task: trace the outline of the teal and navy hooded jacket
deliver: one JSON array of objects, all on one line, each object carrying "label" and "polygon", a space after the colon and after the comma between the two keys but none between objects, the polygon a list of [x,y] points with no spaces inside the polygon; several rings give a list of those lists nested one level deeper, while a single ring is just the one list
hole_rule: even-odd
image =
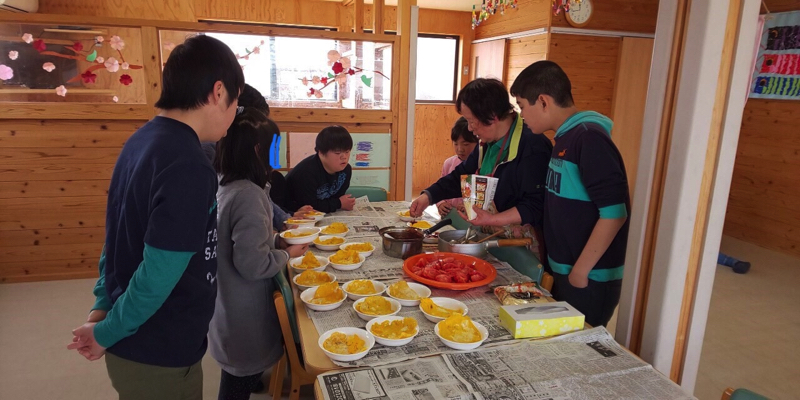
[{"label": "teal and navy hooded jacket", "polygon": [[[612,120],[598,113],[586,111],[573,114],[557,131],[547,176],[547,191],[545,203],[544,233],[550,268],[556,273],[568,275],[583,250],[598,220],[603,218],[614,219],[629,216],[630,204],[627,177],[622,157],[611,138]],[[629,218],[619,231],[607,250],[589,274],[589,279],[604,282],[622,279],[629,226]]]}]

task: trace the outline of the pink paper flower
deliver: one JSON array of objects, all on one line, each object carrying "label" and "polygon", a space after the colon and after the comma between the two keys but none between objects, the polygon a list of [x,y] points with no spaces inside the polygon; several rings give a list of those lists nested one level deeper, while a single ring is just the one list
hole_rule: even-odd
[{"label": "pink paper flower", "polygon": [[83,49],[84,48],[82,43],[77,41],[72,46],[75,51],[82,51]]},{"label": "pink paper flower", "polygon": [[311,98],[312,94],[313,96],[316,90],[314,88],[310,88],[309,91],[308,93],[307,91],[307,97]]},{"label": "pink paper flower", "polygon": [[65,97],[67,93],[67,90],[64,85],[62,85],[56,88],[56,94],[62,97]]},{"label": "pink paper flower", "polygon": [[106,68],[109,72],[113,73],[118,71],[120,67],[119,62],[113,57],[108,58],[110,59],[105,60],[104,64]]},{"label": "pink paper flower", "polygon": [[18,51],[9,51],[8,56],[9,59],[11,60],[15,60],[17,59],[19,54]]},{"label": "pink paper flower", "polygon": [[315,84],[319,84],[321,81],[320,77],[318,76],[313,76],[312,78],[312,82]]},{"label": "pink paper flower", "polygon": [[166,42],[163,46],[165,50],[170,51],[172,51],[176,46],[174,43],[170,42]]},{"label": "pink paper flower", "polygon": [[96,83],[96,81],[97,75],[95,74],[91,71],[88,70],[81,74],[81,77],[84,83]]},{"label": "pink paper flower", "polygon": [[128,70],[130,67],[129,63],[125,62],[124,61],[121,65],[120,63],[121,69],[126,70]]},{"label": "pink paper flower", "polygon": [[110,45],[112,49],[120,51],[124,49],[125,45],[124,41],[123,41],[119,36],[115,35],[111,37],[110,41]]},{"label": "pink paper flower", "polygon": [[57,67],[51,62],[47,62],[42,65],[42,68],[48,72],[52,72]]},{"label": "pink paper flower", "polygon": [[117,96],[113,96],[112,99],[113,102],[116,103],[120,100],[119,99]]},{"label": "pink paper flower", "polygon": [[337,51],[335,50],[331,50],[327,53],[328,61],[328,65],[331,66],[341,58],[341,54]]},{"label": "pink paper flower", "polygon": [[130,85],[132,82],[133,81],[131,76],[127,74],[124,74],[120,77],[119,82],[126,86]]},{"label": "pink paper flower", "polygon": [[253,54],[260,54],[260,47],[255,47],[253,50]]},{"label": "pink paper flower", "polygon": [[104,64],[105,60],[103,57],[98,56],[95,61],[96,61],[96,63],[100,64]]},{"label": "pink paper flower", "polygon": [[247,55],[242,58],[245,60],[249,60],[249,55]]},{"label": "pink paper flower", "polygon": [[104,37],[102,36],[96,36],[95,39],[96,42],[99,43],[103,43],[104,41]]},{"label": "pink paper flower", "polygon": [[315,94],[314,94],[316,98],[321,98],[323,97],[323,93],[320,91],[319,90],[315,91]]},{"label": "pink paper flower", "polygon": [[301,80],[304,86],[307,86],[309,82],[307,78],[303,77],[302,80]]},{"label": "pink paper flower", "polygon": [[344,67],[342,66],[341,62],[335,62],[334,64],[333,62],[332,68],[333,72],[338,75],[339,74],[344,71]]},{"label": "pink paper flower", "polygon": [[344,57],[339,60],[341,63],[343,68],[345,69],[349,69],[351,66],[351,61],[349,57]]},{"label": "pink paper flower", "polygon": [[22,37],[22,39],[24,42],[29,44],[33,42],[33,36],[29,33],[25,33]]},{"label": "pink paper flower", "polygon": [[261,45],[264,45],[265,43],[264,39],[263,41],[262,39],[260,42]]},{"label": "pink paper flower", "polygon": [[37,51],[42,52],[46,50],[46,45],[43,40],[39,39],[33,42],[33,46]]},{"label": "pink paper flower", "polygon": [[0,80],[8,80],[12,78],[13,78],[14,74],[13,73],[13,69],[3,64],[0,64]]}]

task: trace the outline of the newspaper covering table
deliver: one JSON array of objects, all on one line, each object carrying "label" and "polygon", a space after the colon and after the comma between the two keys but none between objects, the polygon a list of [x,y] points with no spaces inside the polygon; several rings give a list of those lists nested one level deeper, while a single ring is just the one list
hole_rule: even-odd
[{"label": "newspaper covering table", "polygon": [[546,340],[521,340],[494,347],[482,347],[474,351],[453,353],[368,368],[331,372],[318,376],[318,381],[325,400],[430,399],[513,399],[517,400],[550,399],[556,400],[581,399],[695,399],[648,364],[623,349],[602,326]]}]

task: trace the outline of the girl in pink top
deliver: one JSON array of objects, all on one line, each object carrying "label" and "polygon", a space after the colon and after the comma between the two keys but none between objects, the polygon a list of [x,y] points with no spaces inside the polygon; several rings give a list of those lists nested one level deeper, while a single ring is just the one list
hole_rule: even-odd
[{"label": "girl in pink top", "polygon": [[[442,176],[448,175],[472,153],[478,143],[478,139],[473,133],[469,131],[467,122],[465,118],[461,117],[456,122],[451,130],[451,139],[453,143],[454,150],[456,154],[445,160],[442,170]],[[454,207],[463,207],[462,198],[452,198],[454,199],[443,200],[436,204],[440,215],[443,219]]]}]

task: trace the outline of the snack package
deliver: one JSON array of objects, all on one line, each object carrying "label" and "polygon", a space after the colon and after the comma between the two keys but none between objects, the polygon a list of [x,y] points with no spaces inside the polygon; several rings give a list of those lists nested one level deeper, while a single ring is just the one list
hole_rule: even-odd
[{"label": "snack package", "polygon": [[526,282],[503,286],[499,286],[494,289],[494,293],[502,305],[520,305],[534,303],[546,303],[549,301],[544,297],[551,297],[550,293],[543,289],[535,282]]},{"label": "snack package", "polygon": [[499,179],[480,175],[461,175],[461,181],[462,195],[467,215],[471,221],[476,215],[472,207],[476,205],[484,210],[488,210],[493,201]]}]

